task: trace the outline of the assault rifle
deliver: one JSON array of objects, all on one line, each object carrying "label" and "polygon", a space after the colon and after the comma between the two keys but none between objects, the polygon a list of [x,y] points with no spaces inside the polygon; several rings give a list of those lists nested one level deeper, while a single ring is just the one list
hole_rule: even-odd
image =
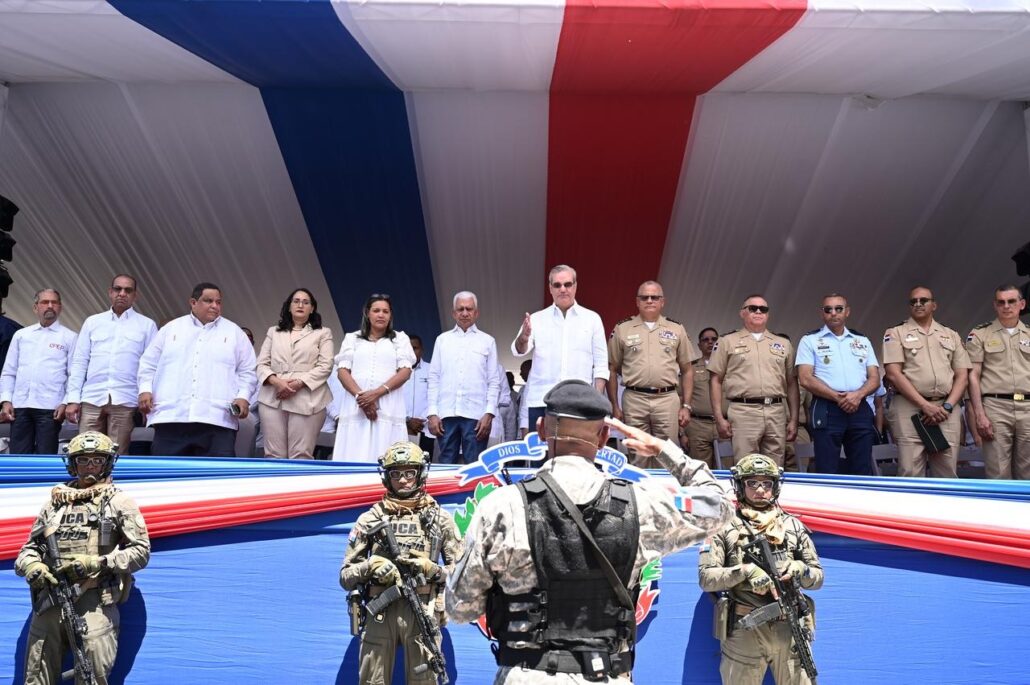
[{"label": "assault rifle", "polygon": [[449,682],[446,672],[446,661],[437,643],[440,632],[427,612],[417,592],[417,588],[428,583],[422,573],[414,573],[403,564],[397,561],[401,555],[401,551],[388,518],[384,517],[382,521],[368,531],[369,537],[381,536],[386,548],[387,556],[397,567],[402,581],[401,585],[391,586],[366,604],[367,616],[376,616],[396,600],[403,598],[408,604],[416,619],[425,649],[431,654],[428,663],[421,664],[413,669],[415,673],[422,673],[431,668],[436,675],[439,685],[445,685]]},{"label": "assault rifle", "polygon": [[57,572],[61,562],[55,532],[38,536],[43,540],[37,539],[37,543],[42,542],[43,561],[49,566],[58,582],[55,588],[50,590],[52,601],[59,606],[61,614],[61,623],[65,630],[68,642],[73,654],[73,668],[63,673],[60,679],[67,680],[75,678],[87,685],[106,685],[106,679],[97,677],[92,663],[84,648],[84,638],[88,631],[86,620],[75,612],[74,604],[77,594],[65,576]]},{"label": "assault rifle", "polygon": [[764,623],[781,618],[787,621],[791,631],[794,651],[798,654],[802,667],[814,685],[816,684],[817,671],[811,649],[812,634],[810,630],[802,624],[802,620],[811,612],[808,602],[801,592],[797,581],[792,579],[786,583],[782,582],[767,538],[763,535],[759,535],[743,549],[747,558],[766,573],[772,579],[775,602],[759,608],[737,621],[736,626],[743,629],[752,629]]}]

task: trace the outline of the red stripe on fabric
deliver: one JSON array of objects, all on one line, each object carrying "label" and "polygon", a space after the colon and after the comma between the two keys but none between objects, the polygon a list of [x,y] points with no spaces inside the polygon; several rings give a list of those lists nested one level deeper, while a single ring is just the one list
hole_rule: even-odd
[{"label": "red stripe on fabric", "polygon": [[[384,491],[381,485],[361,486],[258,495],[212,500],[155,505],[140,505],[151,538],[183,534],[368,506],[380,499]],[[0,559],[14,558],[27,538],[34,519],[26,518],[0,522]],[[455,478],[453,481],[429,482],[426,490],[435,497],[474,490],[476,481],[461,487]]]},{"label": "red stripe on fabric", "polygon": [[637,284],[658,275],[697,95],[708,91],[772,43],[797,22],[807,8],[804,0],[773,2],[742,0],[716,6],[701,0],[567,0],[553,74],[550,101],[546,257],[548,267],[564,262],[576,267],[580,280],[579,299],[600,313],[607,326],[632,311],[632,296]]}]

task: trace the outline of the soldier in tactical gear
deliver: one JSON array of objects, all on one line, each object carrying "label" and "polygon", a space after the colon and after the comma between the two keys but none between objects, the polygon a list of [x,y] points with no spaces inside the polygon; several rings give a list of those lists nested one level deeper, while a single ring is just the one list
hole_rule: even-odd
[{"label": "soldier in tactical gear", "polygon": [[[777,502],[783,472],[769,456],[751,453],[747,455],[731,470],[737,497],[737,511],[731,525],[705,542],[699,557],[699,579],[701,588],[708,592],[729,592],[727,634],[722,636],[720,672],[724,685],[761,685],[767,669],[771,668],[777,685],[804,685],[811,682],[792,647],[792,637],[788,623],[780,618],[747,629],[734,629],[734,624],[758,609],[775,601],[771,594],[773,583],[769,575],[745,557],[744,547],[759,535],[764,535],[768,540],[779,568],[781,582],[796,582],[802,588],[815,590],[822,586],[824,574],[809,532],[799,520],[781,510]],[[807,619],[810,629],[815,626],[811,613]]]},{"label": "soldier in tactical gear", "polygon": [[[136,503],[113,485],[111,473],[118,457],[116,444],[103,433],[90,431],[75,436],[65,448],[64,459],[68,473],[75,479],[53,488],[49,499],[34,522],[29,540],[22,548],[15,562],[15,573],[24,577],[32,589],[33,615],[29,631],[25,681],[26,685],[55,685],[61,681],[63,657],[69,648],[60,611],[50,592],[62,574],[73,585],[76,613],[84,618],[87,628],[84,640],[84,649],[100,682],[105,682],[115,661],[120,621],[118,605],[128,598],[133,582],[132,573],[147,566],[150,555],[150,542],[145,522]],[[61,564],[56,570],[46,563],[46,549],[41,539],[55,533]]]},{"label": "soldier in tactical gear", "polygon": [[[430,461],[418,445],[408,442],[399,442],[392,445],[379,460],[379,472],[387,491],[379,502],[359,517],[351,531],[347,549],[340,573],[340,585],[348,591],[362,590],[364,601],[373,600],[392,586],[400,583],[401,571],[397,564],[405,566],[408,572],[421,573],[427,582],[418,588],[418,594],[430,616],[442,627],[444,616],[441,590],[449,572],[461,551],[461,544],[454,521],[425,490]],[[424,668],[430,655],[422,640],[417,621],[407,603],[402,599],[389,604],[378,615],[364,615],[359,661],[359,682],[363,685],[385,685],[391,683],[397,645],[403,646],[407,683],[437,683],[432,669]],[[397,559],[389,559],[388,547],[381,535],[373,533],[384,520],[391,528],[403,553]]]},{"label": "soldier in tactical gear", "polygon": [[[545,397],[546,413],[535,428],[547,443],[549,458],[534,477],[496,491],[480,503],[467,532],[465,553],[448,579],[446,607],[452,621],[474,621],[485,611],[493,635],[498,641],[495,653],[499,668],[494,683],[532,683],[631,682],[635,639],[635,608],[641,570],[646,563],[691,545],[722,528],[732,516],[732,501],[703,462],[688,458],[672,440],[662,441],[610,417],[611,404],[587,383],[571,379],[557,384]],[[628,447],[642,457],[655,457],[683,486],[675,498],[659,479],[641,484],[610,478],[593,466],[596,452],[607,443],[610,426],[625,432]]]}]

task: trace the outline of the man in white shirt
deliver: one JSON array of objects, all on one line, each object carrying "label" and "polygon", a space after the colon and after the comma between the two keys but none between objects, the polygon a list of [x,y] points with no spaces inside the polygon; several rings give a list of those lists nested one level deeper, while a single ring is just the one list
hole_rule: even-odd
[{"label": "man in white shirt", "polygon": [[134,416],[138,401],[137,377],[140,357],[157,333],[156,323],[133,308],[138,295],[136,278],[126,274],[115,275],[108,293],[112,308],[104,312],[88,317],[80,330],[71,363],[66,401],[66,418],[79,424],[79,432],[98,431],[107,435],[118,445],[118,454],[126,454],[130,443]]},{"label": "man in white shirt", "polygon": [[428,421],[428,390],[430,363],[423,358],[424,346],[421,337],[416,334],[410,334],[409,338],[416,357],[416,361],[409,379],[402,387],[405,400],[406,422],[409,438],[413,443],[417,435],[417,442],[426,455],[431,458],[435,450],[436,438],[429,432]]},{"label": "man in white shirt", "polygon": [[429,431],[441,439],[439,459],[441,463],[458,463],[459,451],[465,463],[474,462],[487,445],[493,420],[498,411],[497,401],[500,384],[495,339],[474,325],[479,316],[478,301],[475,293],[463,291],[454,295],[452,315],[456,323],[453,329],[441,334],[436,340],[429,378],[428,409]]},{"label": "man in white shirt", "polygon": [[64,399],[67,389],[68,371],[76,340],[76,332],[61,325],[58,321],[62,308],[60,293],[52,289],[42,289],[35,294],[33,309],[38,319],[38,323],[19,330],[14,334],[0,377],[0,422],[12,422],[10,448],[12,454],[57,454],[59,429],[65,417]]},{"label": "man in white shirt", "polygon": [[246,418],[256,383],[256,359],[252,345],[240,327],[221,316],[222,298],[220,288],[212,283],[199,283],[193,290],[190,301],[191,313],[170,322],[162,327],[140,359],[138,380],[140,411],[146,415],[155,432],[151,450],[155,456],[233,456],[238,419]]},{"label": "man in white shirt", "polygon": [[544,395],[561,380],[578,379],[593,384],[600,393],[604,393],[609,374],[607,349],[603,325],[598,314],[576,303],[577,277],[574,269],[566,265],[559,265],[551,269],[548,278],[549,291],[553,299],[553,305],[532,314],[526,313],[520,331],[511,346],[512,353],[517,359],[533,353],[533,369],[524,395],[528,409],[526,423],[520,418],[520,429],[535,430],[537,419],[544,417]]}]

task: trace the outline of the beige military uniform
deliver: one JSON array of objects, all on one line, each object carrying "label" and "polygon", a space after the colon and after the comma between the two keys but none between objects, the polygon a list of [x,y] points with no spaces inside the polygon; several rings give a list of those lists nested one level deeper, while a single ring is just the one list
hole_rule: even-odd
[{"label": "beige military uniform", "polygon": [[[766,623],[751,630],[731,630],[727,638],[722,641],[720,671],[724,685],[761,685],[767,668],[771,668],[776,685],[806,685],[811,682],[792,649],[792,636],[787,621],[780,620]],[[752,593],[746,581],[744,547],[752,541],[753,534],[738,516],[723,530],[712,536],[704,545],[699,556],[699,583],[705,592],[728,591],[735,608],[731,617],[740,617],[772,601],[771,596]],[[800,577],[801,588],[817,590],[823,585],[824,572],[807,528],[796,518],[779,510],[778,523],[783,532],[783,543],[772,546],[773,554],[782,566],[792,560],[801,560],[808,567]]]},{"label": "beige military uniform", "polygon": [[[715,442],[718,438],[710,394],[710,374],[707,361],[701,357],[693,361],[694,375],[693,393],[690,400],[692,417],[685,430],[689,443],[688,451],[691,457],[705,462],[711,468],[719,468],[715,456]],[[724,401],[722,408],[724,412],[728,409],[728,402]]]},{"label": "beige military uniform", "polygon": [[[957,332],[933,320],[928,333],[924,333],[914,319],[910,318],[905,322],[888,330],[884,333],[882,355],[884,366],[894,363],[902,364],[902,372],[921,396],[935,404],[942,404],[950,393],[954,382],[955,370],[971,368],[971,364]],[[898,476],[924,477],[929,467],[929,476],[941,478],[957,478],[957,458],[961,440],[961,417],[959,411],[953,411],[948,420],[939,426],[951,447],[943,453],[931,453],[927,451],[910,418],[920,412],[919,408],[898,392],[894,397],[887,415],[895,441],[898,446]]]},{"label": "beige military uniform", "polygon": [[[485,611],[487,600],[495,583],[509,596],[530,592],[537,587],[537,577],[531,552],[524,504],[517,487],[503,487],[494,491],[479,504],[466,534],[465,553],[447,580],[446,609],[451,620],[460,623],[475,621]],[[637,582],[644,564],[699,542],[725,525],[734,513],[731,498],[702,462],[688,458],[672,441],[667,441],[658,459],[684,488],[681,495],[690,500],[690,506],[678,506],[671,492],[657,479],[633,485],[639,521],[639,543],[631,577]],[[606,476],[597,470],[589,460],[575,456],[561,456],[548,460],[539,470],[549,472],[575,504],[585,504],[595,498]],[[575,683],[589,682],[580,674],[562,673],[552,677],[545,672],[514,667],[500,667],[494,679],[496,685]],[[625,675],[607,682],[630,683],[632,678]]]},{"label": "beige military uniform", "polygon": [[[70,484],[55,487],[48,502],[35,520],[28,540],[15,561],[15,572],[23,577],[29,565],[45,558],[45,543],[39,544],[38,534],[56,528],[59,555],[84,554],[104,557],[108,564],[100,572],[76,584],[81,594],[75,602],[76,611],[88,625],[83,646],[98,677],[107,678],[116,659],[120,619],[118,605],[128,599],[133,583],[132,573],[147,566],[150,555],[150,542],[145,522],[135,501],[109,483],[98,484],[88,489],[79,489]],[[63,656],[70,648],[61,619],[60,608],[47,592],[33,592],[33,615],[29,630],[25,680],[26,685],[56,685],[61,682]]]},{"label": "beige military uniform", "polygon": [[788,472],[797,472],[801,471],[799,460],[797,456],[795,446],[799,444],[810,444],[812,440],[807,426],[808,416],[808,407],[812,400],[812,394],[803,388],[799,388],[798,425],[796,439],[792,442],[786,444],[785,451],[784,470]]},{"label": "beige military uniform", "polygon": [[[984,411],[993,425],[994,439],[983,443],[986,477],[997,479],[1030,479],[1030,327],[1021,321],[1012,335],[996,319],[991,323],[978,326],[967,336],[965,346],[971,363],[981,363],[980,386]],[[1004,395],[1007,397],[992,397],[988,395]]]},{"label": "beige military uniform", "polygon": [[709,371],[722,379],[723,397],[729,400],[728,419],[733,429],[732,442],[735,463],[748,453],[760,453],[770,457],[782,466],[784,461],[789,410],[787,403],[788,383],[796,383],[794,365],[794,351],[790,341],[766,330],[758,341],[747,329],[728,333],[720,338],[709,362]]},{"label": "beige military uniform", "polygon": [[[425,495],[416,507],[409,508],[396,504],[397,500],[385,498],[359,517],[352,528],[340,574],[340,585],[349,591],[364,583],[368,599],[376,597],[388,588],[372,583],[369,557],[374,554],[390,558],[385,544],[379,536],[371,539],[367,533],[387,516],[402,553],[409,551],[431,557],[434,551],[433,535],[437,536],[434,562],[441,562],[443,576],[419,588],[419,593],[430,616],[440,625],[444,624],[442,596],[439,590],[461,552],[461,543],[453,518],[442,510],[431,496]],[[391,684],[397,645],[403,646],[407,683],[424,683],[436,685],[436,676],[430,668],[416,674],[415,669],[428,663],[429,651],[423,644],[417,620],[404,598],[392,602],[380,615],[365,617],[359,656],[359,684],[364,685],[387,685]]]},{"label": "beige military uniform", "polygon": [[[622,397],[623,420],[628,424],[641,429],[661,439],[677,440],[679,433],[678,413],[681,405],[680,380],[681,369],[701,356],[683,326],[675,321],[661,315],[651,330],[639,315],[620,321],[613,330],[608,343],[609,362],[621,375],[626,389]],[[645,464],[638,459],[633,463],[646,468],[658,467],[656,460],[647,460]]]}]

